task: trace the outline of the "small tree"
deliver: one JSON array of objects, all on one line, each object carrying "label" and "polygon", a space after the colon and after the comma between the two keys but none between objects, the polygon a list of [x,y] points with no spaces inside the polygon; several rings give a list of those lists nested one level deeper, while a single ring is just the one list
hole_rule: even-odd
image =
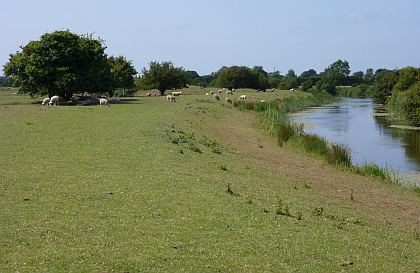
[{"label": "small tree", "polygon": [[184,69],[181,67],[178,68],[173,66],[172,62],[164,62],[160,63],[156,62],[151,62],[149,65],[149,69],[144,68],[142,71],[142,77],[141,81],[144,87],[148,89],[158,89],[162,97],[167,89],[178,88],[186,86],[186,82]]},{"label": "small tree", "polygon": [[232,66],[219,71],[217,77],[215,81],[217,86],[221,87],[225,87],[229,89],[246,88],[252,88],[256,89],[258,85],[258,74],[253,72],[249,67],[243,66]]},{"label": "small tree", "polygon": [[108,58],[108,62],[110,67],[110,75],[112,88],[108,92],[110,96],[113,96],[115,89],[120,88],[126,88],[126,89],[134,87],[134,77],[137,73],[130,60],[129,62],[126,58],[122,56],[114,57],[112,56]]}]

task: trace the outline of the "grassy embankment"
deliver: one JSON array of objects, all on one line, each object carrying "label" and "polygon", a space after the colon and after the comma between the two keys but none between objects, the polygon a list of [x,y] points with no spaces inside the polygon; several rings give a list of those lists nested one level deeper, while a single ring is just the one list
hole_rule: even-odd
[{"label": "grassy embankment", "polygon": [[[257,126],[251,113],[237,111],[221,102],[215,102],[203,95],[209,89],[187,90],[177,103],[167,103],[163,97],[136,97],[127,99],[125,103],[109,107],[45,107],[30,104],[32,100],[24,96],[14,96],[7,92],[0,92],[0,209],[0,272],[244,272],[413,272],[420,267],[417,253],[420,247],[419,232],[419,198],[411,192],[352,174],[343,173],[286,145],[281,148]],[[257,94],[247,89],[238,93],[269,100],[291,95],[287,92]]]},{"label": "grassy embankment", "polygon": [[239,101],[234,104],[240,110],[246,109],[261,112],[261,118],[265,128],[277,137],[279,146],[283,146],[285,143],[289,142],[296,146],[302,147],[306,151],[310,153],[319,155],[325,159],[328,163],[341,166],[346,169],[362,175],[372,176],[384,181],[398,184],[399,182],[394,173],[385,167],[381,167],[373,163],[368,163],[362,166],[354,166],[351,162],[351,152],[347,147],[333,143],[329,143],[324,138],[317,135],[304,133],[302,127],[291,122],[287,116],[291,113],[301,111],[309,107],[317,106],[333,102],[335,98],[326,93],[315,93],[314,96],[296,96],[269,102],[247,101]]}]

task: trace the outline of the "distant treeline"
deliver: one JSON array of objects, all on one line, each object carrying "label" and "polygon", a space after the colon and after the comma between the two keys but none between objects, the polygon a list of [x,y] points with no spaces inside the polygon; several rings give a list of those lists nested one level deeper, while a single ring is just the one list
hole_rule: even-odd
[{"label": "distant treeline", "polygon": [[0,87],[12,87],[13,85],[12,79],[10,77],[4,76],[0,76]]},{"label": "distant treeline", "polygon": [[374,83],[375,73],[372,68],[367,69],[366,72],[358,71],[350,74],[350,67],[348,61],[338,60],[324,70],[323,72],[319,73],[314,69],[307,70],[298,75],[291,68],[284,76],[278,71],[268,72],[264,70],[262,66],[255,66],[251,68],[244,66],[233,66],[229,67],[223,66],[219,70],[208,75],[201,76],[195,71],[185,70],[185,79],[187,84],[195,85],[205,87],[210,86],[232,88],[250,88],[262,91],[271,88],[275,88],[287,90],[298,88],[303,91],[326,91],[334,95],[337,93],[337,86],[358,86],[363,84],[368,86]]}]

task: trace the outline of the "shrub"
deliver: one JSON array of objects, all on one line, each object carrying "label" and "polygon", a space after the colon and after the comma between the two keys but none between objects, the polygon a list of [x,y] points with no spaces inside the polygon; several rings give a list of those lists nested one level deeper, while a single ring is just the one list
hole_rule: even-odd
[{"label": "shrub", "polygon": [[420,82],[419,82],[415,84],[406,92],[407,98],[406,104],[404,106],[404,110],[406,117],[410,124],[411,125],[416,126],[420,126]]}]

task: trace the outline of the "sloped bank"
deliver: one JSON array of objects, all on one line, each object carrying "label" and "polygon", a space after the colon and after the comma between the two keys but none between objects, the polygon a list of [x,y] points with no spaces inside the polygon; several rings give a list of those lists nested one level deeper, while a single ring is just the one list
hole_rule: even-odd
[{"label": "sloped bank", "polygon": [[[314,107],[333,102],[335,98],[324,92],[319,92],[309,96],[295,96],[268,102],[252,101],[238,101],[233,104],[240,110],[251,110],[257,112],[261,119],[264,128],[277,137],[279,146],[283,146],[286,143],[299,147],[307,152],[321,156],[327,162],[344,169],[361,175],[375,177],[382,181],[396,184],[400,184],[399,180],[396,174],[388,169],[372,163],[367,163],[361,166],[352,165],[350,149],[344,145],[337,144],[329,142],[324,138],[314,134],[304,133],[302,125],[298,125],[290,121],[288,114],[304,110],[310,107]],[[418,187],[414,189],[418,192]]]}]

